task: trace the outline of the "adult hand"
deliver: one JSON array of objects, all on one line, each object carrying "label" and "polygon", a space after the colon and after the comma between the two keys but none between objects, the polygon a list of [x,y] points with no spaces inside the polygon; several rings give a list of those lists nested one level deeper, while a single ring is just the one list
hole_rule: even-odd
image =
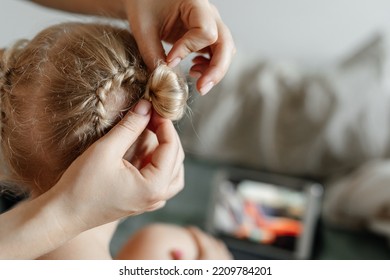
[{"label": "adult hand", "polygon": [[[129,112],[120,123],[113,128],[108,134],[96,142],[71,164],[54,187],[36,198],[18,204],[18,206],[0,215],[0,259],[33,259],[52,251],[84,231],[129,215],[134,215],[153,210],[163,206],[165,201],[181,190],[184,184],[183,165],[184,156],[180,142],[171,121],[163,119],[156,114],[151,112],[151,104],[147,101],[143,100],[138,103],[133,112]],[[134,150],[141,163],[136,167],[124,158],[126,152],[148,125],[148,129],[155,134],[159,145],[140,146]]]},{"label": "adult hand", "polygon": [[[203,95],[207,93],[214,85],[220,82],[226,73],[235,52],[235,46],[230,31],[223,22],[216,8],[206,0],[166,0],[162,1],[150,0],[124,0],[125,8],[132,32],[136,40],[143,58],[150,69],[154,69],[157,61],[162,60],[167,62],[169,66],[174,67],[180,63],[183,59],[193,52],[205,53],[209,56],[198,55],[193,60],[193,65],[190,70],[190,74],[194,77],[199,78],[197,82],[197,89]],[[166,57],[161,40],[174,44]]]},{"label": "adult hand", "polygon": [[[164,205],[166,201],[176,194],[184,187],[184,170],[183,165],[184,155],[179,138],[171,121],[162,118],[156,113],[152,111],[150,102],[142,99],[135,108],[134,112],[130,112],[105,136],[96,142],[79,157],[72,164],[63,175],[57,185],[56,191],[70,195],[69,200],[73,207],[71,214],[88,229],[126,216],[139,214],[148,211],[156,210]],[[154,133],[158,141],[158,146],[150,154],[150,149],[137,167],[124,159],[126,153],[149,123],[148,129]],[[67,191],[60,188],[72,188]]]}]

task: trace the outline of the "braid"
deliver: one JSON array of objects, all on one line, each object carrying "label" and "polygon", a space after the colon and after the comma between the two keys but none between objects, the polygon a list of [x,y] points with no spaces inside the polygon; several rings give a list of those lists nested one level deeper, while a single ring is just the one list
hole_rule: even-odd
[{"label": "braid", "polygon": [[0,53],[0,103],[2,99],[3,101],[3,96],[5,89],[5,85],[7,82],[7,78],[9,75],[8,70],[7,72],[5,62],[3,59],[3,54],[4,50],[1,50],[2,53]]},{"label": "braid", "polygon": [[[142,73],[139,69],[135,69],[135,66],[129,66],[125,68],[119,68],[110,78],[105,80],[99,88],[97,88],[95,96],[96,96],[95,103],[96,101],[96,109],[93,115],[93,119],[95,126],[96,131],[102,136],[108,127],[112,126],[113,119],[111,114],[109,110],[112,105],[112,99],[116,99],[115,92],[124,87],[124,85],[133,85],[141,83],[146,83],[146,73]],[[138,99],[139,95],[138,97],[133,97],[134,100]],[[110,94],[111,96],[111,100],[109,100]],[[138,90],[140,92],[142,91]]]},{"label": "braid", "polygon": [[188,95],[188,88],[185,80],[167,66],[161,65],[152,73],[148,73],[147,68],[143,61],[134,38],[127,30],[107,25],[75,23],[65,23],[45,29],[26,45],[23,40],[3,53],[0,49],[0,81],[1,107],[5,114],[1,121],[2,125],[1,143],[10,173],[10,180],[28,185],[32,190],[41,193],[51,187],[71,163],[93,143],[106,133],[122,118],[124,113],[130,109],[142,98],[150,99],[155,109],[162,116],[176,121],[183,115]]},{"label": "braid", "polygon": [[3,95],[3,92],[8,91],[10,90],[11,84],[11,78],[13,70],[14,65],[18,58],[18,57],[28,43],[30,41],[26,40],[18,40],[14,45],[7,49],[1,49],[0,52],[0,91]]},{"label": "braid", "polygon": [[2,49],[0,51],[0,91],[1,91],[6,80],[5,75],[6,77],[5,70],[5,61],[4,63],[3,56],[5,51],[6,50]]},{"label": "braid", "polygon": [[5,114],[4,107],[6,106],[7,102],[7,96],[8,96],[11,89],[11,85],[10,78],[12,74],[12,73],[11,69],[7,69],[5,68],[3,63],[0,63],[0,102],[1,120],[0,124],[1,123],[2,125],[6,118],[6,112]]},{"label": "braid", "polygon": [[10,93],[12,89],[12,77],[14,70],[14,65],[18,58],[20,54],[23,50],[29,41],[27,40],[19,40],[7,49],[1,49],[0,52],[0,105],[1,117],[0,115],[1,121],[1,131],[3,131],[4,127],[3,125],[6,120],[7,116],[5,109],[9,105],[8,102],[9,102],[8,98]]}]

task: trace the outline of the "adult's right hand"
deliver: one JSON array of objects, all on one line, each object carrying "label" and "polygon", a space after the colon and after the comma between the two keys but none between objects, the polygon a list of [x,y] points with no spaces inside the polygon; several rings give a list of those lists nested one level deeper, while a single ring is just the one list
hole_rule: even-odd
[{"label": "adult's right hand", "polygon": [[[96,142],[74,161],[61,178],[54,189],[64,194],[72,207],[70,214],[87,229],[119,219],[126,216],[135,215],[162,207],[166,201],[179,192],[184,187],[184,170],[183,166],[184,154],[179,138],[171,121],[160,117],[157,113],[152,112],[150,101],[141,100],[132,112],[128,113],[109,133]],[[144,164],[138,167],[124,159],[126,153],[147,126],[155,134],[158,141],[158,145],[151,154],[145,155]]]},{"label": "adult's right hand", "polygon": [[[158,60],[166,61],[171,68],[177,65],[191,53],[199,53],[194,59],[189,73],[193,76],[199,78],[196,84],[199,92],[204,96],[212,87],[220,82],[226,73],[236,50],[230,30],[222,20],[217,8],[207,0],[166,0],[162,1],[150,0],[123,0],[125,11],[133,34],[137,42],[141,54],[145,62],[150,69],[154,69]],[[166,56],[161,41],[172,44],[172,48]]]}]

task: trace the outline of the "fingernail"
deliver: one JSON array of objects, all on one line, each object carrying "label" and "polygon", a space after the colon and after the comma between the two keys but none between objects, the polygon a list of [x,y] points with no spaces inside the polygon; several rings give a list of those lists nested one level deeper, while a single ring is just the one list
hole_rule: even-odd
[{"label": "fingernail", "polygon": [[168,64],[169,67],[173,68],[177,66],[181,62],[181,58],[179,57],[174,58],[176,59],[171,60]]},{"label": "fingernail", "polygon": [[134,113],[145,116],[148,115],[151,109],[151,103],[149,101],[142,99],[141,99],[135,107],[133,111]]},{"label": "fingernail", "polygon": [[183,256],[183,255],[182,251],[178,250],[173,250],[172,252],[171,250],[171,255],[173,259],[174,260],[181,260]]},{"label": "fingernail", "polygon": [[213,82],[210,82],[208,83],[200,89],[200,91],[201,95],[205,95],[206,94],[213,88],[214,84]]},{"label": "fingernail", "polygon": [[202,74],[200,72],[194,71],[190,71],[189,75],[193,78],[195,79],[199,79],[200,78]]}]

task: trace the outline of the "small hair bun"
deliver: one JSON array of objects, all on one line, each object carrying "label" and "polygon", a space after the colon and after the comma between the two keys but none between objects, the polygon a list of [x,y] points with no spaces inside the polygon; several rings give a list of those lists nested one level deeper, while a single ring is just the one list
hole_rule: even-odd
[{"label": "small hair bun", "polygon": [[173,70],[165,64],[160,64],[152,73],[147,83],[144,97],[150,100],[156,112],[163,117],[173,120],[179,120],[184,115],[186,108],[186,103],[189,95],[188,90],[188,86],[184,79],[181,77]]}]

